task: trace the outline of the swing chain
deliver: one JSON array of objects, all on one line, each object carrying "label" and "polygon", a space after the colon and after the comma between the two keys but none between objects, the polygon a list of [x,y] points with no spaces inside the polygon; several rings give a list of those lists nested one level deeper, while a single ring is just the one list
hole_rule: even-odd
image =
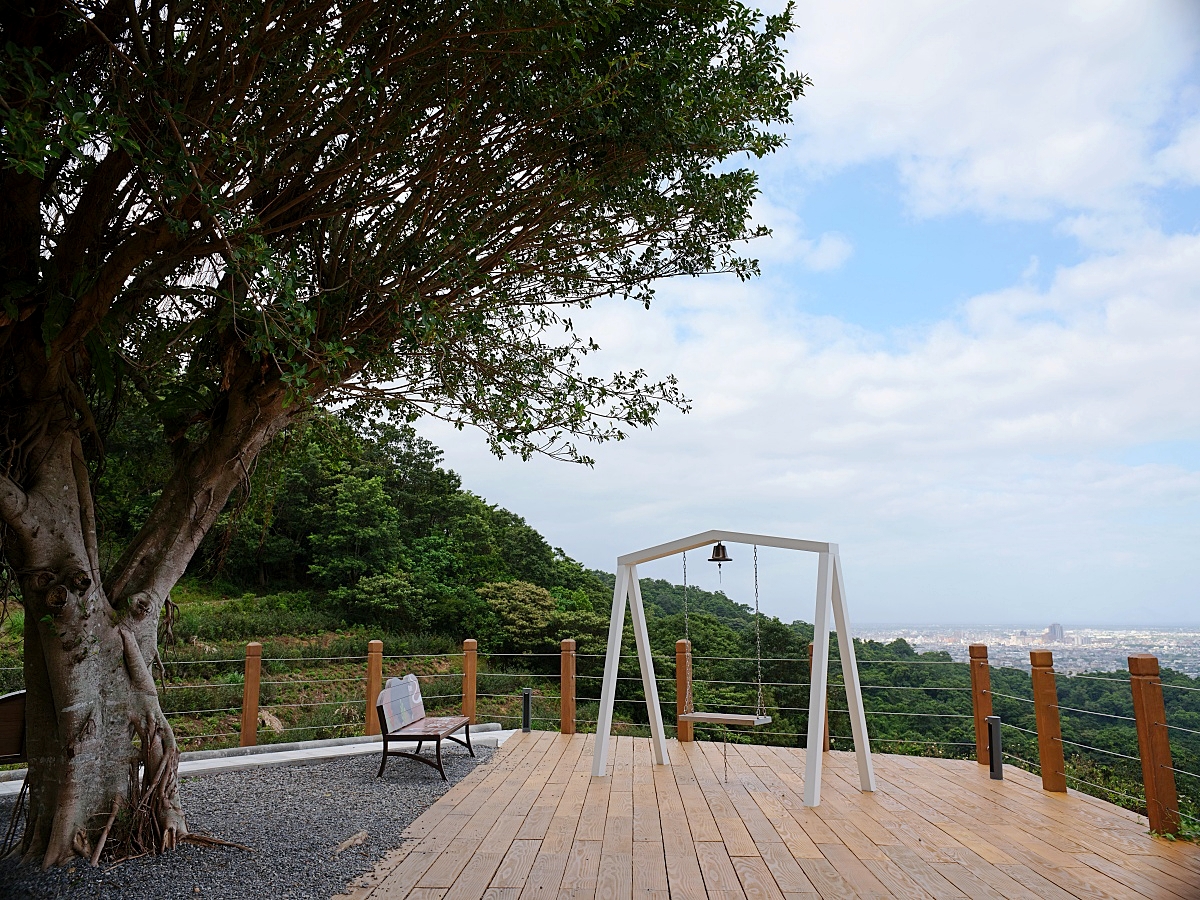
[{"label": "swing chain", "polygon": [[683,593],[685,620],[685,639],[687,643],[687,655],[686,659],[687,677],[687,688],[684,703],[684,710],[685,714],[694,712],[694,705],[692,689],[693,680],[692,661],[692,648],[690,640],[690,629],[689,620],[686,551],[682,553],[683,561]]},{"label": "swing chain", "polygon": [[758,567],[757,544],[753,547],[753,564],[755,607],[756,668],[757,694],[757,706],[756,715],[762,717],[766,714],[763,690],[762,673],[762,658],[760,626]]}]

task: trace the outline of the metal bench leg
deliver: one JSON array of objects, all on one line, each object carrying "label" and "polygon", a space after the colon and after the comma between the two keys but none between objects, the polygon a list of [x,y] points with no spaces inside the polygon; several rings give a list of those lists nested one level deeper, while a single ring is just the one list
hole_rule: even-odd
[{"label": "metal bench leg", "polygon": [[453,735],[447,735],[446,739],[466,748],[472,757],[475,757],[470,741],[469,725],[464,727],[466,740],[465,741]]},{"label": "metal bench leg", "polygon": [[377,778],[382,776],[388,756],[388,744],[386,731],[383,736],[383,750],[380,767],[377,774]]},{"label": "metal bench leg", "polygon": [[437,767],[444,781],[448,781],[447,777],[444,770],[441,753],[441,738],[438,738],[436,744]]}]

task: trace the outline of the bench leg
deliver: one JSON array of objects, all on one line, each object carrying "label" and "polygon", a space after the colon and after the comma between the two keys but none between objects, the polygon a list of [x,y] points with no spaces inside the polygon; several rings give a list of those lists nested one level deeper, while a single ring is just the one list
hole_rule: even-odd
[{"label": "bench leg", "polygon": [[437,767],[444,781],[448,781],[443,766],[441,752],[441,738],[438,738],[436,744]]},{"label": "bench leg", "polygon": [[388,744],[386,732],[383,736],[383,750],[380,767],[377,774],[377,778],[382,776],[388,756]]},{"label": "bench leg", "polygon": [[470,741],[469,725],[464,727],[466,740],[465,741],[452,735],[447,735],[446,739],[455,743],[468,749],[471,757],[475,757]]},{"label": "bench leg", "polygon": [[390,752],[389,755],[407,758],[428,766],[438,771],[442,775],[444,780],[448,780],[440,766],[440,760],[432,759],[423,755],[405,751],[395,750]]}]

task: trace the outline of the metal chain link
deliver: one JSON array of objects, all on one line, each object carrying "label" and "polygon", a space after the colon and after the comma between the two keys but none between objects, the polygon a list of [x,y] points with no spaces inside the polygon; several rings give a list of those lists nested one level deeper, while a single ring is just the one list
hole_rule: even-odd
[{"label": "metal chain link", "polygon": [[759,593],[757,549],[757,545],[753,546],[753,564],[755,607],[756,666],[757,686],[757,708],[756,715],[762,718],[766,714],[763,690],[762,669],[762,658],[760,628]]},{"label": "metal chain link", "polygon": [[685,714],[694,712],[693,690],[692,649],[690,637],[686,551],[682,553],[683,565],[683,591],[685,622],[685,639],[687,643],[687,688],[684,703],[684,710]]}]

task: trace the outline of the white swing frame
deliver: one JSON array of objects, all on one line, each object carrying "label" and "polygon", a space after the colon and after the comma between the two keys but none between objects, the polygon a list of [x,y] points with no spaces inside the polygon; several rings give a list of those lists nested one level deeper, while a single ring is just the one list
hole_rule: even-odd
[{"label": "white swing frame", "polygon": [[606,775],[612,722],[627,598],[631,609],[635,639],[652,738],[653,759],[658,766],[670,764],[637,569],[637,565],[719,542],[744,544],[818,553],[818,570],[814,624],[814,638],[803,801],[805,806],[818,807],[820,798],[830,639],[829,614],[832,609],[837,634],[851,726],[862,791],[875,791],[875,780],[853,640],[850,630],[842,566],[837,544],[729,531],[711,530],[618,557],[615,586],[592,767],[593,778]]}]

